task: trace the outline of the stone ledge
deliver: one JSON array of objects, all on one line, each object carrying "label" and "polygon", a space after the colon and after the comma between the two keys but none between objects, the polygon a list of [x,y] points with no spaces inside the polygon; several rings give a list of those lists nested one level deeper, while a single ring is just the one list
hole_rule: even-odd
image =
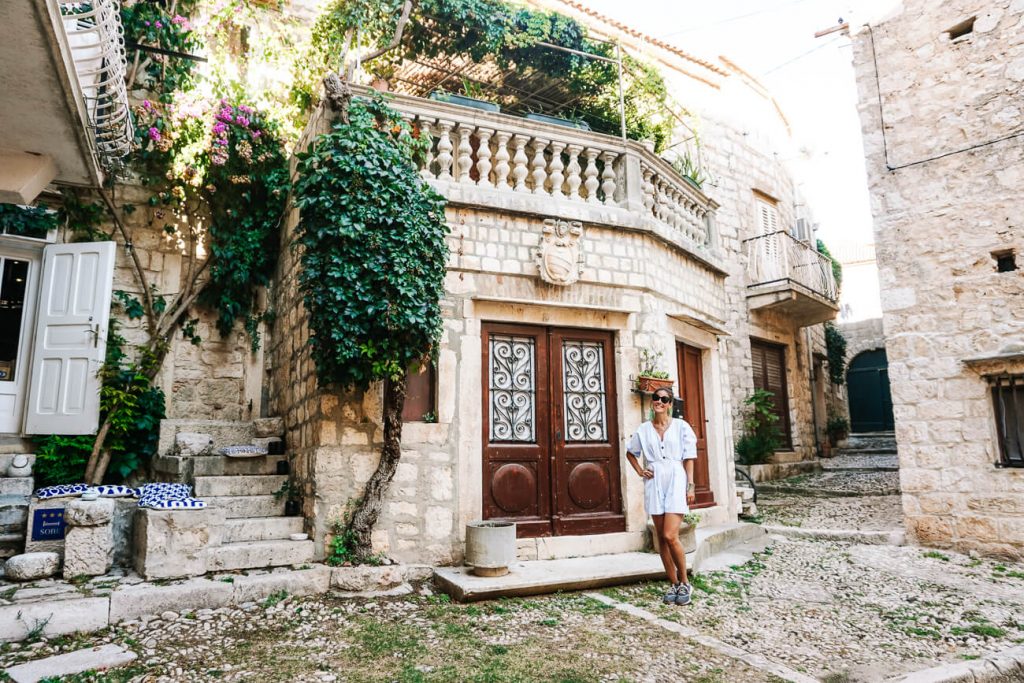
[{"label": "stone ledge", "polygon": [[115,591],[110,595],[110,623],[116,623],[166,611],[181,611],[189,609],[210,608],[219,608],[231,603],[234,589],[232,584],[221,581],[212,581],[205,579],[193,579],[182,583],[163,586],[158,586],[151,584],[139,584]]},{"label": "stone ledge", "polygon": [[945,664],[886,680],[892,683],[1007,683],[1024,680],[1024,645],[988,655],[978,660]]},{"label": "stone ledge", "polygon": [[873,545],[884,545],[901,546],[906,544],[906,533],[901,530],[879,531],[867,531],[843,529],[816,529],[784,526],[778,525],[763,525],[764,529],[767,533],[797,539],[810,539],[848,542]]},{"label": "stone ledge", "polygon": [[91,671],[101,671],[126,665],[138,658],[135,653],[113,644],[108,644],[49,657],[13,666],[7,669],[5,673],[16,683],[35,683],[43,679],[49,680],[60,677]]},{"label": "stone ledge", "polygon": [[0,606],[0,641],[19,641],[24,639],[35,629],[40,629],[43,636],[56,636],[81,631],[91,631],[105,628],[109,623],[110,598],[106,597],[50,600]]}]

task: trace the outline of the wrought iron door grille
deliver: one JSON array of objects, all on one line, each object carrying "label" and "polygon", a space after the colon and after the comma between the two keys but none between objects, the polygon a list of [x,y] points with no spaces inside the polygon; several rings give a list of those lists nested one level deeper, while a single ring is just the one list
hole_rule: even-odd
[{"label": "wrought iron door grille", "polygon": [[604,371],[604,346],[601,342],[565,341],[563,345],[563,384],[565,423],[565,441],[570,442],[603,442],[607,440],[607,420],[605,412],[606,394]]},{"label": "wrought iron door grille", "polygon": [[1000,461],[995,464],[1002,467],[1024,467],[1024,374],[1016,375],[1000,375],[987,377],[991,388],[998,435]]},{"label": "wrought iron door grille", "polygon": [[533,337],[523,337],[492,335],[489,341],[490,442],[535,442],[535,396],[536,392],[535,343]]}]

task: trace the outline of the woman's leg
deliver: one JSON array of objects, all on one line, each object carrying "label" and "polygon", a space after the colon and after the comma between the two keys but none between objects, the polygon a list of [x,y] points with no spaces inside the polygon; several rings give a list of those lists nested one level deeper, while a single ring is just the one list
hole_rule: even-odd
[{"label": "woman's leg", "polygon": [[[670,547],[666,540],[666,533],[664,530],[667,518],[674,515],[652,515],[651,517],[655,527],[655,531],[659,540],[659,553],[667,576],[670,583],[674,585],[680,581],[677,572],[677,566]],[[678,536],[679,521],[677,520],[675,526],[676,532],[676,536]],[[678,538],[676,540],[678,544]]]},{"label": "woman's leg", "polygon": [[659,535],[661,554],[662,560],[670,577],[671,583],[687,583],[685,550],[679,539],[679,529],[682,519],[682,515],[673,513],[666,513],[663,517]]}]

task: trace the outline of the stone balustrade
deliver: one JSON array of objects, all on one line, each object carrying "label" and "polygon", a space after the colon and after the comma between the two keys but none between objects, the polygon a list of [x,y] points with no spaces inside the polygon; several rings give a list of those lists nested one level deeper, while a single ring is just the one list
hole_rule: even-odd
[{"label": "stone balustrade", "polygon": [[633,229],[646,228],[718,267],[721,258],[715,255],[714,212],[718,205],[681,177],[670,164],[658,157],[651,146],[598,133],[409,96],[393,96],[392,104],[415,128],[430,135],[432,142],[420,172],[449,202],[576,219],[586,222]]}]

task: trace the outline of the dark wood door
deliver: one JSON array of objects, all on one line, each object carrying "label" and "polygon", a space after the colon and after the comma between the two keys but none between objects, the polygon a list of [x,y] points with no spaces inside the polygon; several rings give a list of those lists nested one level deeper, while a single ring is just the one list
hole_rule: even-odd
[{"label": "dark wood door", "polygon": [[763,389],[773,394],[774,412],[779,419],[777,423],[783,440],[782,449],[792,449],[792,440],[788,401],[788,391],[786,379],[785,346],[773,344],[751,339],[753,381],[755,389]]},{"label": "dark wood door", "polygon": [[483,391],[483,518],[515,520],[519,537],[624,531],[619,479],[612,338],[610,333],[487,323],[482,327]]},{"label": "dark wood door", "polygon": [[697,438],[697,459],[694,465],[695,503],[691,507],[697,508],[714,506],[714,497],[710,483],[707,441],[707,423],[704,399],[702,350],[679,342],[677,346],[677,360],[680,383],[680,393],[683,400],[683,419],[692,426]]},{"label": "dark wood door", "polygon": [[885,350],[874,350],[860,353],[850,362],[847,372],[848,399],[850,411],[851,433],[880,431],[890,431],[894,429],[893,410],[887,368],[887,359]]}]

